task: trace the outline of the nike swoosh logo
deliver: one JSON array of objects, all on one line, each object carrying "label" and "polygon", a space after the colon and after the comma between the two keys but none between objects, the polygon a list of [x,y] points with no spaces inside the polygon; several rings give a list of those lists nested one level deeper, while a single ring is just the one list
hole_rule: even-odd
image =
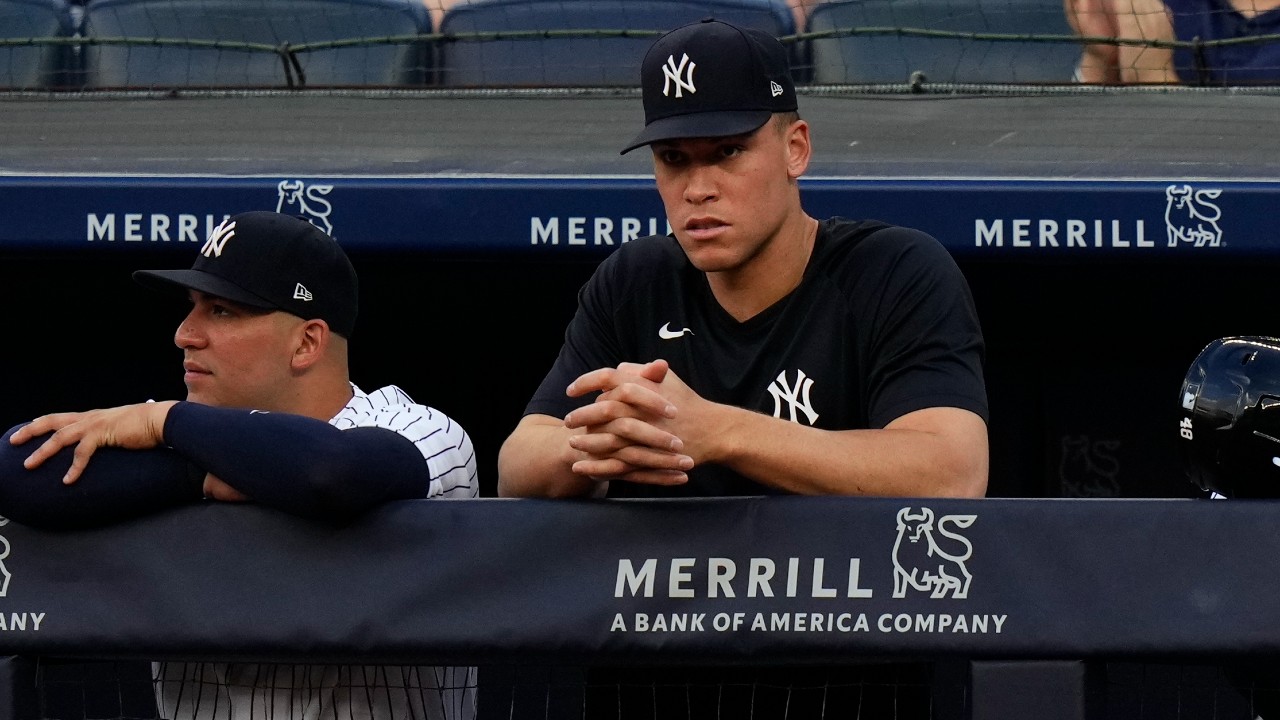
[{"label": "nike swoosh logo", "polygon": [[670,329],[670,323],[666,323],[659,329],[658,333],[660,338],[666,340],[678,338],[683,336],[686,334],[693,335],[693,331],[688,328],[684,328],[674,331]]}]

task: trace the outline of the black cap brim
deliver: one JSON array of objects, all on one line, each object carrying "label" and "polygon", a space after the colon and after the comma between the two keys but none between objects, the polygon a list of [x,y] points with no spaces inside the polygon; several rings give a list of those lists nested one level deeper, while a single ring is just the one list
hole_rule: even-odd
[{"label": "black cap brim", "polygon": [[763,126],[774,113],[770,110],[743,110],[694,113],[669,117],[655,120],[647,125],[619,154],[625,154],[639,147],[660,141],[680,139],[726,137],[751,133]]},{"label": "black cap brim", "polygon": [[157,290],[190,289],[252,307],[264,309],[277,309],[274,304],[220,277],[203,271],[192,269],[178,269],[174,270],[139,270],[132,274],[133,279],[141,285]]}]

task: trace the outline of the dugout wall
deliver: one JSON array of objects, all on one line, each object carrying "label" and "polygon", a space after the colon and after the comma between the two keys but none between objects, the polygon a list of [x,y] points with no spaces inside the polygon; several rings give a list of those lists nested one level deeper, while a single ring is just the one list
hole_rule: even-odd
[{"label": "dugout wall", "polygon": [[[554,355],[580,286],[597,262],[626,238],[666,229],[646,156],[616,150],[640,122],[639,98],[622,91],[557,96],[270,94],[15,99],[4,104],[6,131],[0,139],[0,290],[9,309],[0,375],[8,379],[5,428],[41,412],[179,396],[182,391],[172,333],[183,309],[131,283],[132,269],[187,265],[212,222],[245,209],[296,210],[331,230],[361,269],[363,309],[353,346],[353,378],[366,389],[393,382],[464,423],[476,442],[485,494],[494,492],[496,450]],[[971,281],[989,346],[988,380],[992,404],[992,495],[1007,497],[1186,497],[1192,493],[1175,455],[1177,389],[1188,365],[1207,342],[1229,334],[1278,335],[1272,274],[1277,242],[1271,226],[1280,153],[1275,133],[1245,133],[1255,118],[1274,115],[1279,98],[1264,94],[1187,92],[864,95],[813,91],[800,98],[817,147],[803,190],[811,214],[877,218],[923,228],[950,248]]]}]

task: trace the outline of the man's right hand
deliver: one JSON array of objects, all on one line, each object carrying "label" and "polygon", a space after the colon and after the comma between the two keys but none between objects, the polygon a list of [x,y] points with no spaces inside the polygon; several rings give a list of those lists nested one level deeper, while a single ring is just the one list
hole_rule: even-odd
[{"label": "man's right hand", "polygon": [[168,411],[177,401],[143,403],[81,412],[48,414],[37,418],[13,433],[9,441],[15,446],[24,444],[30,439],[53,433],[22,463],[28,470],[36,468],[65,447],[75,446],[72,463],[63,479],[64,484],[72,484],[80,477],[93,454],[100,447],[116,447],[128,449],[149,449],[163,445],[163,430]]},{"label": "man's right hand", "polygon": [[637,483],[676,485],[688,482],[686,471],[694,466],[693,458],[683,453],[684,441],[665,425],[676,416],[677,408],[662,392],[660,386],[668,377],[669,365],[662,359],[643,364],[627,363],[586,373],[569,386],[568,395],[578,396],[597,391],[601,393],[593,403],[573,411],[565,417],[565,427],[583,432],[569,438],[570,445],[587,457],[573,463],[572,470],[579,475],[598,480],[615,478]]}]

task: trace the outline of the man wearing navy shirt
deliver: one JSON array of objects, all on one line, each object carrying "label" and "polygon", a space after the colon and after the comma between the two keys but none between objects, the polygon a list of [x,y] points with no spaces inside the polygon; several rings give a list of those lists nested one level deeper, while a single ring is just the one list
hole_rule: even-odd
[{"label": "man wearing navy shirt", "polygon": [[[506,496],[663,498],[787,494],[981,498],[986,492],[988,468],[987,405],[983,372],[984,342],[967,282],[944,246],[925,233],[872,220],[815,219],[804,211],[798,182],[811,160],[810,127],[801,117],[783,45],[767,34],[710,19],[675,29],[657,40],[640,66],[645,127],[622,151],[648,146],[672,235],[640,238],[613,251],[582,289],[559,355],[499,453],[499,493]],[[780,667],[761,659],[752,665],[724,668],[591,668],[585,717],[711,718],[930,717],[929,667],[908,663],[866,663],[853,667]]]}]

